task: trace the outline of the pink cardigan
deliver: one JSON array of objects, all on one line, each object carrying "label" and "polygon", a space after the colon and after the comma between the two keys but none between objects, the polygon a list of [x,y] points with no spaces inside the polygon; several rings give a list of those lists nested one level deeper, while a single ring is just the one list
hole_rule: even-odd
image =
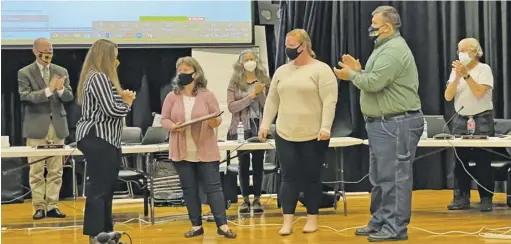
[{"label": "pink cardigan", "polygon": [[[200,162],[212,162],[220,160],[220,154],[217,139],[214,128],[212,128],[206,120],[201,123],[191,124],[191,132],[193,140],[197,148],[197,157]],[[161,117],[162,115],[161,123],[163,127],[170,131],[173,123],[185,121],[183,95],[172,92],[167,95],[162,108]],[[208,90],[203,88],[198,90],[192,110],[191,118],[192,119],[220,111],[219,104],[214,94]],[[185,131],[179,132],[171,132],[169,147],[169,159],[175,162],[181,161],[185,159],[187,151],[186,146],[186,138]],[[221,121],[221,117],[218,117],[219,121]]]}]

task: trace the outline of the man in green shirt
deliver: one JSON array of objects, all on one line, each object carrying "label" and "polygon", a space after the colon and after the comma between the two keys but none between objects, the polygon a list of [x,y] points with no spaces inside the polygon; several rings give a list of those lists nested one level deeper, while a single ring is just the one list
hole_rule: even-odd
[{"label": "man in green shirt", "polygon": [[373,186],[371,197],[371,205],[370,210],[372,217],[367,226],[356,230],[356,235],[367,236],[369,241],[392,241],[408,239],[407,228],[411,215],[411,199],[413,184],[413,169],[412,164],[420,137],[423,131],[424,122],[418,90],[418,74],[413,54],[397,29],[401,26],[400,16],[394,7],[387,6],[381,6],[372,12],[372,22],[368,35],[376,39],[374,49],[363,71],[359,62],[349,55],[344,55],[339,63],[342,69],[333,68],[336,75],[343,80],[351,80],[353,84],[361,90],[360,104],[362,112],[365,118],[370,150],[370,181]]}]

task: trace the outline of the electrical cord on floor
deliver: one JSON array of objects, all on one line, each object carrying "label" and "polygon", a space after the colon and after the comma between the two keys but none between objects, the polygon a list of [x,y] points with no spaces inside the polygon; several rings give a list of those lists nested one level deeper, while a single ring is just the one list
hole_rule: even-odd
[{"label": "electrical cord on floor", "polygon": [[[480,233],[485,230],[492,231],[497,231],[508,230],[505,232],[498,235],[503,235],[507,233],[511,232],[511,227],[493,228],[482,227],[481,229],[475,232],[454,231],[440,232],[435,232],[424,229],[417,227],[409,227],[409,228],[418,230],[434,235],[450,235],[448,234],[476,235],[487,234],[485,233]],[[328,229],[333,231],[336,233],[343,232],[349,230],[366,227],[366,225],[361,226],[357,226],[345,228],[339,230],[329,226],[318,226],[318,228],[323,229]],[[245,225],[236,223],[232,221],[228,221],[229,223],[238,227],[250,227],[273,226],[282,226],[282,224],[257,224]],[[300,217],[292,223],[293,227],[298,221],[304,219],[308,219],[305,217]],[[239,220],[244,220],[243,218]],[[493,232],[489,234],[494,234]]]},{"label": "electrical cord on floor", "polygon": [[[493,228],[482,227],[481,229],[475,232],[454,231],[440,232],[435,232],[420,228],[411,226],[410,228],[418,230],[434,235],[447,235],[451,234],[476,235],[483,237],[487,237],[489,235],[499,235],[501,236],[511,232],[511,227]],[[457,153],[455,146],[448,140],[447,140],[454,150],[456,158],[459,160],[467,174],[481,187],[492,194],[493,192],[489,190],[480,184],[468,171]],[[64,230],[66,229],[82,227],[83,226],[69,226],[67,227],[39,227],[24,229],[6,229],[2,228],[2,231],[7,230],[26,230],[43,229]],[[282,224],[259,224],[247,225],[239,224],[229,220],[228,222],[236,226],[241,227],[247,227],[270,226],[282,226]],[[318,228],[322,228],[331,230],[337,233],[342,232],[353,229],[365,227],[365,226],[360,226],[350,227],[339,230],[329,226],[318,226]],[[130,222],[134,220],[148,224],[150,222],[140,219],[134,219],[136,218],[117,224],[125,224]],[[480,233],[485,230],[492,231],[497,231],[508,230],[504,232],[499,234],[491,233]],[[367,175],[363,177],[363,178],[356,182],[350,182],[344,181],[345,183],[352,183],[354,184],[359,183],[367,177],[369,176]],[[300,217],[293,222],[293,226],[297,222],[302,219],[307,219],[304,217]],[[156,223],[164,223],[172,221],[172,220],[157,221]],[[247,143],[243,143],[234,150],[235,151]],[[338,181],[334,182],[323,182],[326,183],[334,183],[343,182],[343,181]],[[271,198],[270,194],[267,201]],[[238,219],[242,221],[245,219]],[[129,236],[131,242],[131,238],[128,234],[128,238]],[[67,206],[73,209],[73,207]]]},{"label": "electrical cord on floor", "polygon": [[130,244],[134,244],[133,243],[131,236],[130,237],[129,233],[125,232],[123,232],[124,235],[128,236],[129,240],[130,240]]}]

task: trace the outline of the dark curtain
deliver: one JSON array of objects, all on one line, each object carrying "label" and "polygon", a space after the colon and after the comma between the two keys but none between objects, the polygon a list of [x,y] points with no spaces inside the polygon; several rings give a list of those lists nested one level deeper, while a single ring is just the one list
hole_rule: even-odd
[{"label": "dark curtain", "polygon": [[[319,59],[333,67],[339,61],[342,54],[350,54],[361,61],[364,66],[373,48],[373,44],[368,38],[368,29],[371,23],[371,12],[380,5],[390,5],[395,7],[400,14],[403,25],[400,31],[412,50],[419,70],[420,86],[419,90],[424,114],[431,115],[444,115],[447,121],[454,113],[452,103],[444,102],[443,93],[451,68],[450,64],[456,58],[457,42],[466,37],[473,37],[479,40],[484,50],[483,61],[491,66],[495,81],[493,98],[496,118],[511,118],[510,94],[511,70],[511,36],[511,18],[507,11],[511,5],[504,1],[448,1],[357,1],[280,1],[281,10],[280,31],[277,42],[275,69],[285,63],[285,34],[294,28],[304,28],[312,38],[312,46]],[[349,136],[367,138],[359,104],[359,90],[347,81],[339,81],[339,99],[333,131],[334,136]],[[452,172],[453,160],[449,152],[430,156],[415,162],[415,174],[414,185],[415,189],[443,189],[452,186]],[[366,146],[345,149],[345,175],[348,181],[358,180],[368,172],[368,151]],[[347,189],[353,191],[370,190],[367,180],[360,184],[348,185]],[[419,149],[418,155],[432,151],[427,149]]]},{"label": "dark curtain", "polygon": [[[170,83],[171,78],[175,73],[175,63],[179,57],[191,55],[191,49],[120,49],[119,54],[120,65],[118,70],[120,82],[123,88],[137,91],[137,99],[130,114],[127,119],[127,125],[143,127],[144,131],[152,123],[152,119],[146,119],[153,112],[161,113],[160,90]],[[22,113],[22,107],[19,100],[17,76],[17,71],[23,67],[34,62],[35,58],[31,50],[10,50],[2,49],[1,82],[2,98],[2,135],[9,135],[11,145],[22,145],[23,141],[21,137]],[[72,88],[75,93],[81,69],[81,67],[88,49],[56,49],[53,63],[60,65],[68,69]],[[79,109],[74,102],[66,105],[68,115],[76,116],[75,110]],[[76,123],[76,118],[69,119],[68,123]],[[75,125],[69,124],[70,129]]]},{"label": "dark curtain", "polygon": [[[152,123],[152,112],[160,113],[162,104],[159,91],[170,84],[171,77],[175,74],[175,63],[179,57],[191,55],[191,49],[119,49],[119,55],[120,65],[118,71],[120,80],[123,88],[137,91],[137,98],[133,105],[132,110],[126,119],[127,125],[140,127],[145,131]],[[34,62],[35,58],[31,50],[2,50],[1,79],[1,111],[2,135],[10,136],[10,144],[14,146],[25,145],[22,135],[22,106],[19,99],[17,76],[17,71],[23,67]],[[81,67],[88,49],[56,49],[53,63],[60,65],[68,69],[72,88],[75,93],[81,69]],[[24,194],[29,187],[28,182],[28,167],[22,170],[10,173],[8,178],[12,180],[2,186],[2,192],[7,192],[6,198],[1,198],[6,201]],[[75,101],[66,105],[70,135],[66,140],[66,144],[75,141],[75,126],[81,115],[81,109]],[[61,198],[72,196],[72,179],[71,170],[65,169],[63,179],[63,186],[61,190]],[[26,158],[3,159],[7,164],[2,166],[2,170],[21,165],[26,165]],[[77,157],[76,171],[80,185],[83,171],[83,165]],[[21,188],[20,184],[27,188]]]}]

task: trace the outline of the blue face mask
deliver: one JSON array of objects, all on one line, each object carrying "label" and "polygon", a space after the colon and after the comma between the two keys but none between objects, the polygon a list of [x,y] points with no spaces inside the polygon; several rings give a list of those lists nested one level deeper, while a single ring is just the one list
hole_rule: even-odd
[{"label": "blue face mask", "polygon": [[374,27],[370,26],[368,30],[369,34],[369,37],[374,40],[378,38],[381,33],[379,30],[379,29],[384,26],[383,25],[379,27]]}]

